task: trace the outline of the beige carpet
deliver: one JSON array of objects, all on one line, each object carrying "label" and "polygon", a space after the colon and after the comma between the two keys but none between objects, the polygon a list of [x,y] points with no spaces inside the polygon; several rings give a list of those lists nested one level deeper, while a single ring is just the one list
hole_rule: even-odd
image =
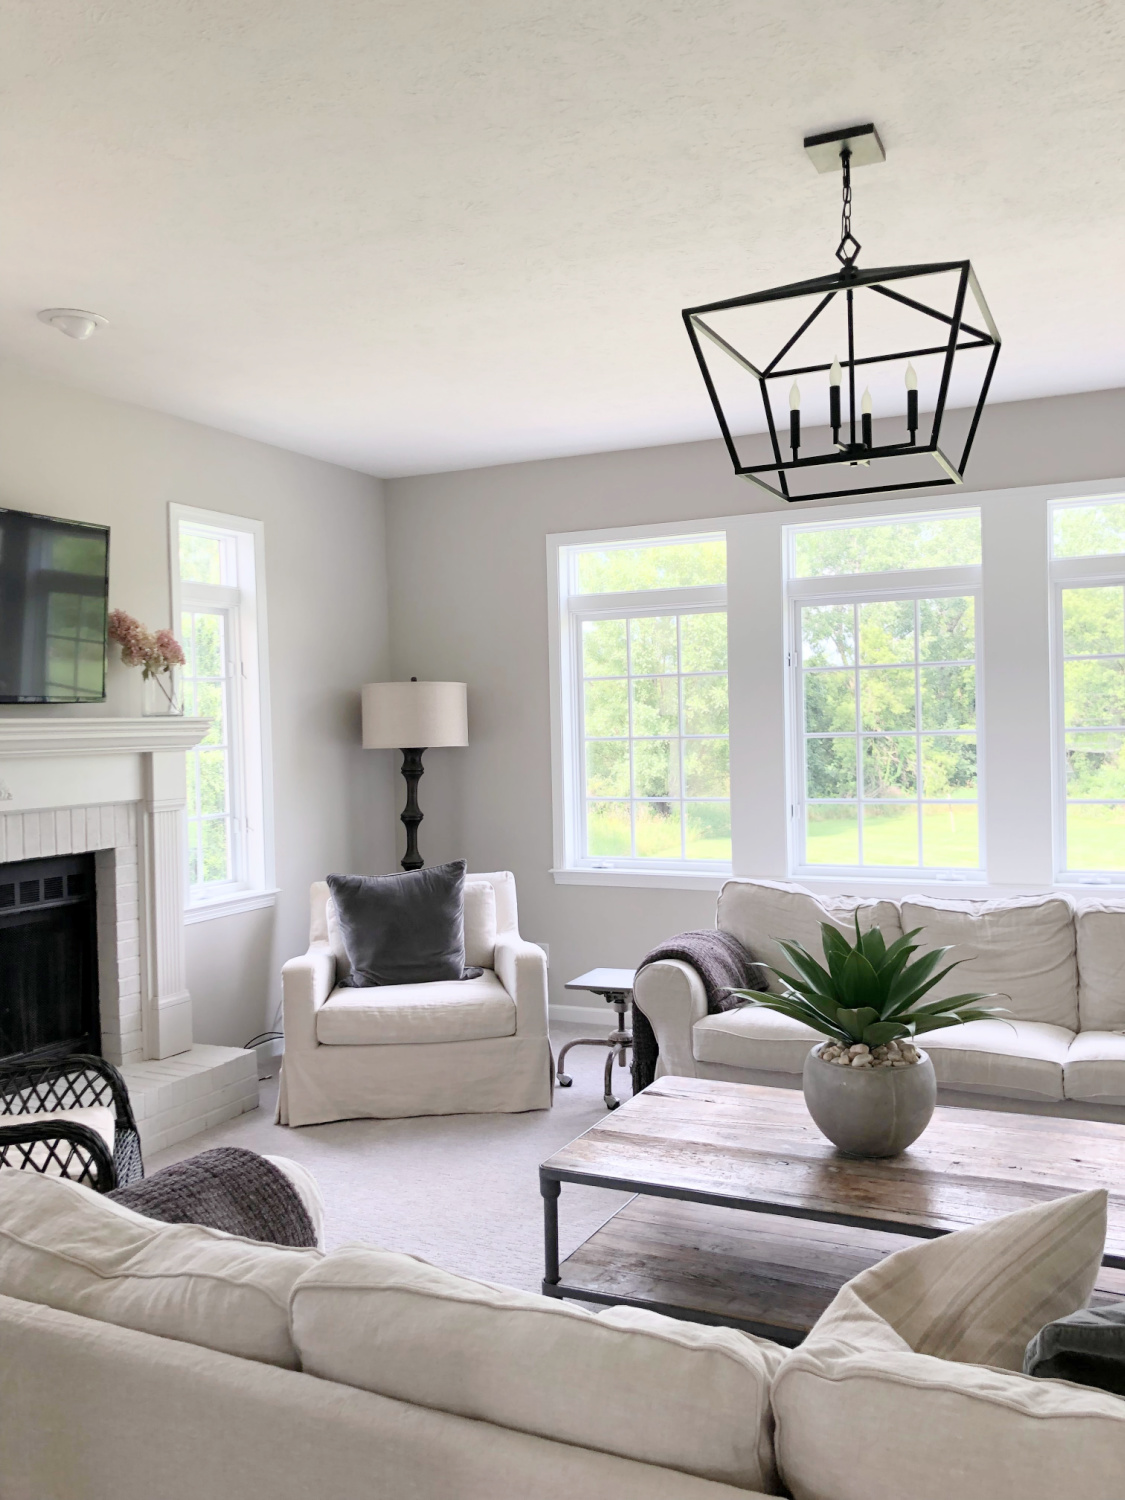
[{"label": "beige carpet", "polygon": [[[567,1056],[567,1072],[575,1079],[571,1089],[555,1089],[553,1109],[512,1115],[464,1115],[385,1121],[354,1121],[292,1129],[273,1124],[276,1080],[261,1083],[261,1108],[145,1160],[147,1172],[215,1145],[231,1145],[295,1158],[316,1176],[326,1203],[325,1237],[328,1248],[357,1241],[413,1253],[450,1270],[537,1291],[542,1277],[542,1212],[537,1169],[541,1161],[605,1115],[601,1094],[605,1050],[581,1046]],[[565,1184],[560,1201],[560,1252],[565,1257],[625,1201],[625,1195]],[[614,1088],[618,1099],[630,1096],[629,1071],[614,1068]],[[555,1050],[581,1030],[562,1025],[552,1030]]]}]

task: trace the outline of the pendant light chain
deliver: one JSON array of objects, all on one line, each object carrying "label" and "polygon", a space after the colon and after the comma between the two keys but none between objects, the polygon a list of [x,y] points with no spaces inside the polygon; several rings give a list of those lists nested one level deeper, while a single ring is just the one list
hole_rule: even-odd
[{"label": "pendant light chain", "polygon": [[837,258],[846,269],[850,269],[854,264],[861,247],[852,232],[851,222],[852,202],[851,169],[851,149],[845,145],[840,153],[842,169],[842,191],[841,238],[836,254]]}]

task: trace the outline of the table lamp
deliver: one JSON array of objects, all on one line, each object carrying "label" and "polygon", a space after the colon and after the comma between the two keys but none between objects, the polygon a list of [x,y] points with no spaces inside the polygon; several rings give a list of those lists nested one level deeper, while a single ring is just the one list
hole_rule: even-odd
[{"label": "table lamp", "polygon": [[402,772],[407,788],[406,804],[400,818],[406,829],[407,848],[401,863],[404,870],[417,870],[425,864],[417,848],[417,830],[423,816],[417,800],[417,787],[423,772],[422,756],[425,748],[467,745],[467,685],[459,682],[420,682],[413,677],[409,682],[386,682],[366,684],[362,689],[362,741],[364,748],[396,748],[402,750]]}]

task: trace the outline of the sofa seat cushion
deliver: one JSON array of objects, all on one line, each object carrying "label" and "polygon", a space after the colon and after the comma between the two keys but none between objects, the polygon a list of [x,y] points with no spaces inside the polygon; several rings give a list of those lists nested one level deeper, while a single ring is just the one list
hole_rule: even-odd
[{"label": "sofa seat cushion", "polygon": [[1006,1097],[1056,1101],[1064,1099],[1064,1070],[1074,1033],[1063,1027],[1041,1023],[998,1019],[977,1021],[921,1035],[917,1042],[931,1057],[939,1086]]},{"label": "sofa seat cushion", "polygon": [[476,979],[334,990],[316,1014],[317,1041],[326,1045],[398,1045],[457,1042],[512,1036],[516,1029],[516,1006],[493,971],[486,971]]},{"label": "sofa seat cushion", "polygon": [[1064,1072],[1064,1087],[1066,1099],[1110,1105],[1125,1105],[1125,1033],[1106,1031],[1083,1031],[1076,1035],[1068,1051]]},{"label": "sofa seat cushion", "polygon": [[1098,1276],[1105,1235],[1106,1194],[1096,1191],[1064,1198],[896,1253],[849,1282],[777,1374],[772,1393],[779,1467],[789,1495],[805,1500],[1054,1500],[1075,1494],[1085,1500],[1120,1500],[1125,1449],[1125,1402],[1112,1395],[1019,1374],[1026,1340],[1044,1323],[1082,1307]]},{"label": "sofa seat cushion", "polygon": [[[599,1315],[562,1301],[449,1273],[407,1255],[350,1245],[332,1253],[295,1287],[291,1303],[291,1327],[304,1372],[409,1403],[758,1491],[775,1492],[769,1385],[785,1354],[778,1345],[731,1329],[684,1322],[644,1310],[614,1306]],[[499,1482],[497,1497],[517,1493]]]},{"label": "sofa seat cushion", "polygon": [[949,960],[964,960],[926,996],[935,999],[973,991],[1003,996],[996,1002],[1018,1021],[1043,1022],[1078,1031],[1078,978],[1074,916],[1072,905],[1064,896],[1014,898],[1002,901],[947,901],[914,897],[900,903],[903,930],[923,929],[917,940],[924,950],[947,945],[954,948]]},{"label": "sofa seat cushion", "polygon": [[[855,913],[859,912],[861,931],[878,925],[888,944],[903,934],[897,907],[892,901],[819,897],[798,884],[768,881],[730,880],[723,885],[717,904],[716,927],[737,937],[757,960],[788,972],[788,963],[777,944],[779,940],[797,941],[820,961],[824,960],[820,924],[826,921],[854,939]],[[781,991],[781,983],[771,974],[770,990]]]},{"label": "sofa seat cushion", "polygon": [[1125,1027],[1125,905],[1086,898],[1078,902],[1076,917],[1076,935],[1079,978],[1079,1011],[1082,1031],[1110,1031]]},{"label": "sofa seat cushion", "polygon": [[705,1016],[694,1025],[692,1035],[693,1056],[698,1062],[800,1075],[803,1070],[805,1059],[812,1045],[825,1039],[810,1027],[788,1017],[759,1007],[748,1006]]},{"label": "sofa seat cushion", "polygon": [[294,1369],[300,1366],[289,1332],[288,1301],[294,1283],[322,1259],[318,1251],[269,1245],[197,1225],[166,1223],[148,1218],[77,1183],[28,1172],[0,1172],[0,1295],[257,1361]]}]

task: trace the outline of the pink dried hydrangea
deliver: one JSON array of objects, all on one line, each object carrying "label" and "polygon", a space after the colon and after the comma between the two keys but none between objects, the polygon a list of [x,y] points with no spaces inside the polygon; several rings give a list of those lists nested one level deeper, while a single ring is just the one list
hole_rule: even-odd
[{"label": "pink dried hydrangea", "polygon": [[165,663],[163,670],[167,670],[172,666],[184,666],[185,658],[181,645],[169,629],[160,629],[155,636],[155,643]]},{"label": "pink dried hydrangea", "polygon": [[182,647],[169,629],[163,629],[153,633],[125,611],[118,609],[108,615],[108,639],[121,646],[121,661],[128,666],[142,666],[144,678],[170,672],[173,666],[184,666],[185,659]]}]

